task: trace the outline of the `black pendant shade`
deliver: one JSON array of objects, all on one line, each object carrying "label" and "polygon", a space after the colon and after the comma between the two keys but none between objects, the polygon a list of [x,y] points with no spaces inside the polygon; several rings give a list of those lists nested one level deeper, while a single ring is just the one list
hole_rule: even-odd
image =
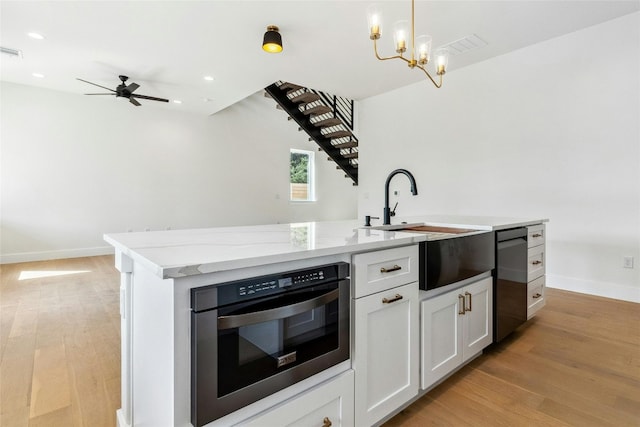
[{"label": "black pendant shade", "polygon": [[277,26],[272,25],[268,26],[263,38],[263,42],[262,47],[264,51],[271,53],[278,53],[283,50],[282,39]]}]

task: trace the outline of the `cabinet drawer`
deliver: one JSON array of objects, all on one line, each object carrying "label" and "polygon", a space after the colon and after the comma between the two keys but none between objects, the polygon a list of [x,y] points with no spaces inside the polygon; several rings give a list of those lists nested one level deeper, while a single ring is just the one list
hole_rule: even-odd
[{"label": "cabinet drawer", "polygon": [[418,280],[419,264],[418,245],[401,247],[353,255],[352,281],[354,288],[353,296],[357,298],[375,293],[413,282]]},{"label": "cabinet drawer", "polygon": [[528,247],[530,248],[541,245],[545,243],[545,225],[540,223],[539,225],[531,226],[527,227],[528,231],[528,239],[527,237]]},{"label": "cabinet drawer", "polygon": [[527,282],[530,282],[535,279],[545,274],[545,245],[541,245],[528,249],[528,257],[527,278]]},{"label": "cabinet drawer", "polygon": [[329,425],[333,427],[349,427],[354,425],[353,407],[354,403],[354,372],[350,370],[343,374],[271,409],[237,425],[239,427],[263,427],[267,426],[290,427],[303,427]]},{"label": "cabinet drawer", "polygon": [[545,305],[545,276],[542,276],[533,281],[528,284],[528,300],[527,315],[527,319],[529,319],[541,308]]}]

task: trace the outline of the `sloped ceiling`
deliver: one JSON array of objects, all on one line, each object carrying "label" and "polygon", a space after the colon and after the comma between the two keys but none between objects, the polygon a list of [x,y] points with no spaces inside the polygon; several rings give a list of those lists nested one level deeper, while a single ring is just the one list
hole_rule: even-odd
[{"label": "sloped ceiling", "polygon": [[[142,108],[166,108],[210,115],[243,99],[277,80],[288,81],[359,100],[424,79],[417,70],[412,71],[399,61],[380,62],[375,59],[366,23],[367,1],[240,1],[4,1],[0,2],[1,46],[23,51],[22,60],[1,56],[1,79],[6,81],[80,94],[102,91],[75,79],[80,78],[113,88],[119,83],[118,74],[124,74],[141,86],[137,93],[180,100],[181,104],[144,101]],[[475,33],[488,45],[451,58],[449,72],[489,58],[640,10],[640,1],[517,1],[418,1],[416,5],[416,34],[432,34],[434,48]],[[392,54],[391,22],[410,18],[410,0],[378,1],[384,15],[381,54]],[[284,52],[276,55],[263,52],[260,45],[263,34],[269,24],[279,25],[283,37]],[[93,102],[126,102],[114,97],[94,97]],[[38,32],[45,36],[44,41],[30,38],[28,32]],[[202,78],[207,75],[215,77],[210,83]],[[33,72],[44,74],[43,78],[32,77]],[[425,84],[425,93],[436,88]]]}]

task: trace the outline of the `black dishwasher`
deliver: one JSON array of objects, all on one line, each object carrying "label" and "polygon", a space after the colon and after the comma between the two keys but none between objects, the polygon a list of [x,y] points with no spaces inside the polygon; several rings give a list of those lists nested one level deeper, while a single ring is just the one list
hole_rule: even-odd
[{"label": "black dishwasher", "polygon": [[496,231],[496,275],[494,281],[494,342],[499,342],[527,320],[527,229],[523,227]]}]

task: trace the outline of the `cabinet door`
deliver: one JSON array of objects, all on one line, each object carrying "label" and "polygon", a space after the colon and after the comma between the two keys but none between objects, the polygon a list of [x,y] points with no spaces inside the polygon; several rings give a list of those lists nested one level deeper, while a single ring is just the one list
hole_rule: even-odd
[{"label": "cabinet door", "polygon": [[465,300],[465,313],[463,319],[463,362],[482,351],[484,348],[492,343],[493,338],[492,289],[493,291],[492,278],[489,277],[463,288]]},{"label": "cabinet door", "polygon": [[245,422],[239,424],[238,426],[249,427],[320,427],[324,426],[339,427],[350,427],[354,425],[353,410],[354,394],[353,390],[354,378],[353,371],[350,370],[338,377],[316,387],[307,392]]},{"label": "cabinet door", "polygon": [[462,361],[461,332],[463,294],[462,290],[457,290],[421,302],[421,388],[425,390],[460,365]]},{"label": "cabinet door", "polygon": [[355,300],[354,304],[355,334],[353,354],[353,365],[355,372],[355,392],[358,397],[355,403],[355,426],[369,426],[374,424],[409,400],[417,394],[419,377],[418,365],[419,349],[419,325],[418,282],[406,285]]}]

